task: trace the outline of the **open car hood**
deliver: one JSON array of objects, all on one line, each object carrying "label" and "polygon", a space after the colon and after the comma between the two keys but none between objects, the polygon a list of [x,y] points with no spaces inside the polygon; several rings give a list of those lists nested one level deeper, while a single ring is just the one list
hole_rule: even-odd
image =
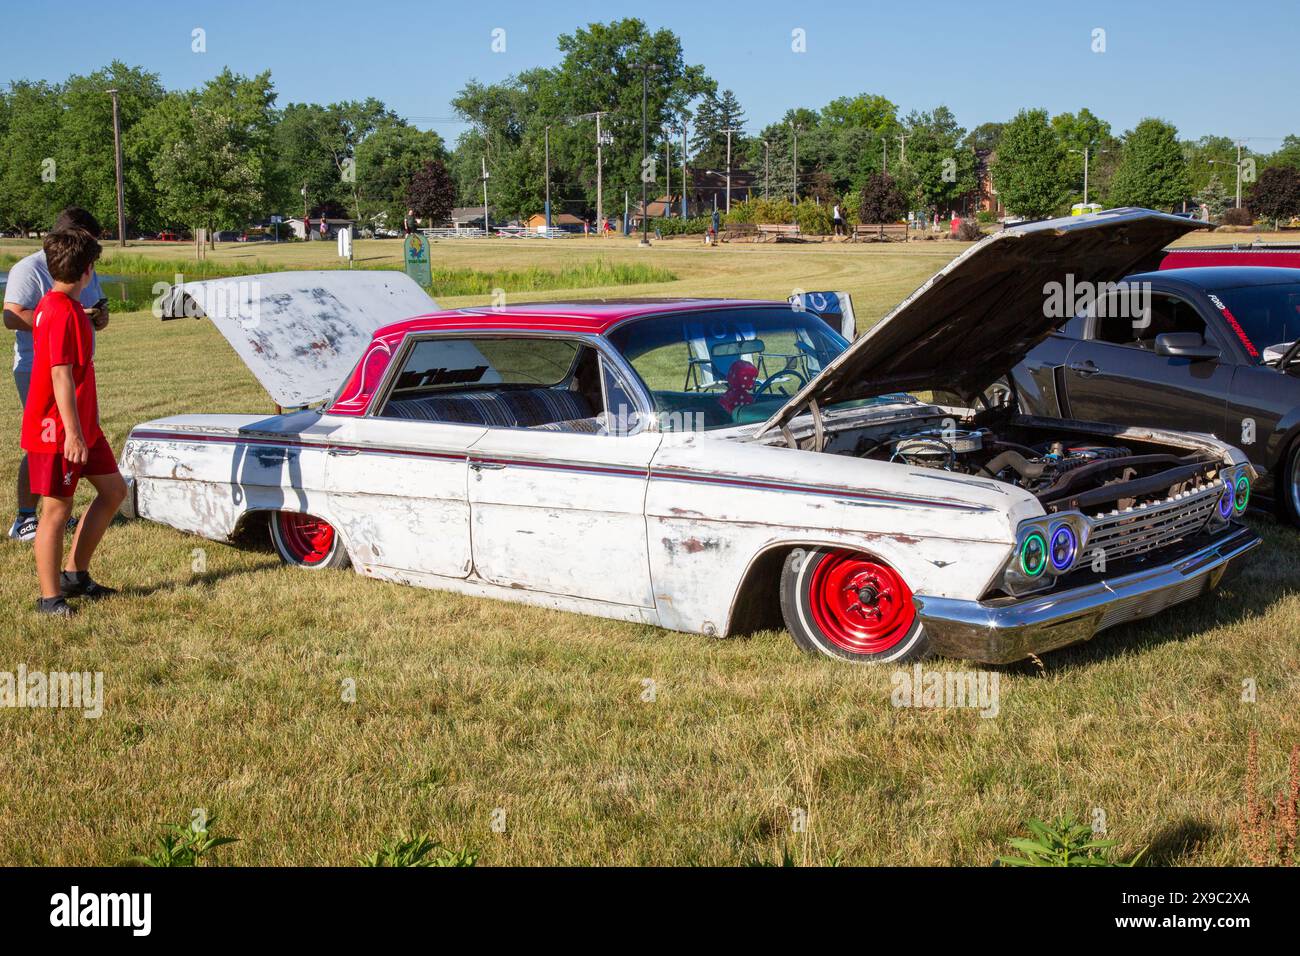
[{"label": "open car hood", "polygon": [[[1156,268],[1165,246],[1182,235],[1205,224],[1145,209],[1122,208],[1099,213],[1037,222],[1004,229],[974,244],[921,286],[826,367],[758,430],[757,435],[782,427],[816,400],[819,406],[914,389],[950,390],[966,396],[975,395],[1011,370],[1036,345],[1073,314],[1070,292],[1091,283],[1116,282],[1131,274]],[[1060,282],[1064,315],[1047,308],[1052,282]]]},{"label": "open car hood", "polygon": [[160,302],[162,319],[209,317],[278,406],[295,409],[329,400],[363,354],[378,327],[438,309],[435,301],[413,280],[401,272],[328,270],[274,273],[175,285]]}]

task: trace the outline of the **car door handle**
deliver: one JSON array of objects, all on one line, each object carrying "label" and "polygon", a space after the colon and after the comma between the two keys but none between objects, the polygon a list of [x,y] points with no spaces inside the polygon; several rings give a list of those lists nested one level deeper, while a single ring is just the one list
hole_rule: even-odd
[{"label": "car door handle", "polygon": [[470,461],[470,468],[476,471],[489,470],[502,470],[507,466],[503,463],[475,461]]},{"label": "car door handle", "polygon": [[328,450],[328,454],[332,456],[353,456],[359,454],[359,449],[342,447],[330,447]]},{"label": "car door handle", "polygon": [[1072,363],[1068,366],[1070,370],[1082,375],[1087,376],[1096,374],[1102,371],[1094,362],[1090,361]]}]

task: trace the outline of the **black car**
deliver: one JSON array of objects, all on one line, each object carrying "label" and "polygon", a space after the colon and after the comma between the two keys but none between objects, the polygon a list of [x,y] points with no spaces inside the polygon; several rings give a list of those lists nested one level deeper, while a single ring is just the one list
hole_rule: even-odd
[{"label": "black car", "polygon": [[[1075,316],[1035,348],[1010,376],[1021,411],[1037,415],[1209,433],[1241,448],[1260,474],[1257,496],[1274,501],[1281,515],[1300,526],[1300,270],[1262,267],[1202,267],[1139,273],[1128,277],[1122,288],[1096,292],[1096,304]],[[1149,311],[1129,308],[1135,294],[1149,293]]]}]

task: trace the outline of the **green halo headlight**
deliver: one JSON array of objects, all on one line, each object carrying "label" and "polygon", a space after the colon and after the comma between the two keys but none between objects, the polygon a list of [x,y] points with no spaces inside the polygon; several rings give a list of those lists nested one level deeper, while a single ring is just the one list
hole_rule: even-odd
[{"label": "green halo headlight", "polygon": [[1028,577],[1033,578],[1042,574],[1046,568],[1048,559],[1048,550],[1046,540],[1042,532],[1034,530],[1024,538],[1021,545],[1019,558],[1021,571]]},{"label": "green halo headlight", "polygon": [[1250,496],[1250,484],[1249,477],[1244,473],[1238,476],[1234,485],[1233,500],[1233,507],[1237,514],[1243,513],[1246,509]]}]

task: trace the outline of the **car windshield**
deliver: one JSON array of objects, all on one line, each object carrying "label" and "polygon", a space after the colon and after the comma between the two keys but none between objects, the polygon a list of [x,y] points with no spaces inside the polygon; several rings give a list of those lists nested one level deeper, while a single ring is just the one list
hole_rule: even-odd
[{"label": "car windshield", "polygon": [[655,403],[661,427],[666,430],[702,430],[765,421],[845,349],[849,344],[816,314],[789,308],[750,306],[658,316],[626,324],[611,333],[610,338],[644,382]]},{"label": "car windshield", "polygon": [[1271,347],[1293,342],[1300,337],[1300,283],[1282,283],[1211,290],[1211,302],[1221,309],[1229,325],[1247,347],[1247,351],[1265,361],[1265,351]]}]

